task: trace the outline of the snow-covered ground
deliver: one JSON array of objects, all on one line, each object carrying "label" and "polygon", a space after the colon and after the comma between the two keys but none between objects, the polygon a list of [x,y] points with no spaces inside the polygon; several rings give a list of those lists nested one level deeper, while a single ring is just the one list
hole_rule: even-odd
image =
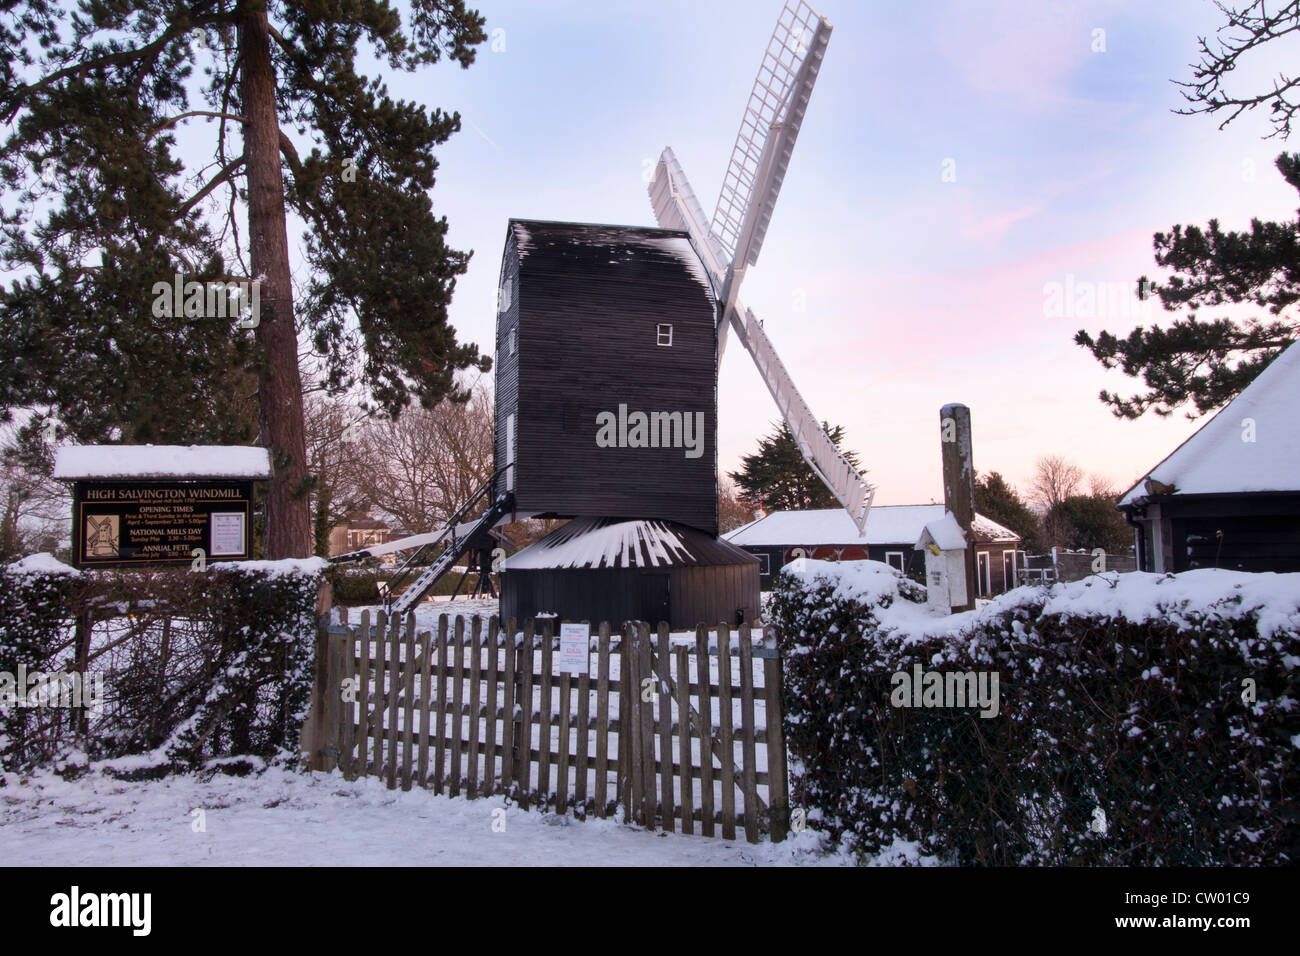
[{"label": "snow-covered ground", "polygon": [[[0,787],[0,859],[11,865],[64,864],[72,858],[86,865],[625,865],[763,865],[851,866],[852,858],[841,852],[823,853],[821,836],[808,829],[779,844],[660,833],[596,818],[580,821],[508,805],[503,798],[450,798],[419,790],[390,792],[378,778],[362,778],[350,783],[337,774],[298,774],[273,769],[256,776],[177,776],[158,781],[125,782],[94,772],[72,782],[43,771],[26,778],[10,773]],[[423,601],[416,612],[419,630],[435,630],[440,614],[496,614],[496,600]],[[880,856],[881,865],[916,861],[915,848],[903,844]],[[765,722],[761,699],[756,708],[759,727]],[[349,613],[350,623],[359,622],[361,608]],[[759,747],[760,771],[766,753]]]},{"label": "snow-covered ground", "polygon": [[[338,773],[306,775],[273,769],[256,776],[175,777],[151,782],[123,782],[95,773],[72,782],[44,772],[25,779],[11,773],[0,790],[0,858],[8,865],[203,865],[322,865],[415,866],[434,865],[657,866],[850,865],[847,855],[821,853],[821,838],[809,829],[777,844],[649,832],[608,820],[575,821],[506,805],[504,798],[449,798],[422,791],[388,791],[377,778],[345,782]],[[881,863],[910,861],[916,853],[904,845],[881,857]]]},{"label": "snow-covered ground", "polygon": [[[438,620],[443,614],[450,615],[452,621],[458,615],[464,615],[467,619],[477,614],[486,618],[499,613],[499,601],[494,598],[471,598],[459,597],[453,600],[446,596],[436,596],[419,602],[413,610],[416,616],[417,629],[436,631]],[[354,625],[360,623],[362,611],[370,611],[372,622],[382,607],[377,605],[352,607],[348,609],[348,622]]]}]

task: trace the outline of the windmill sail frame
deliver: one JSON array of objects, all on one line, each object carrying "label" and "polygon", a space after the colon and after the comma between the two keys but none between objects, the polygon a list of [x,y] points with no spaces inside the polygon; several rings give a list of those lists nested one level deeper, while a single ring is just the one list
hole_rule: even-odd
[{"label": "windmill sail frame", "polygon": [[823,57],[833,28],[803,0],[794,5],[787,2],[767,47],[746,108],[711,225],[671,148],[664,148],[648,190],[657,221],[663,227],[688,231],[719,301],[717,355],[720,364],[729,325],[746,348],[793,435],[804,459],[849,513],[860,533],[864,532],[875,489],[840,452],[803,399],[758,319],[739,302],[738,289],[748,266],[756,262]]}]

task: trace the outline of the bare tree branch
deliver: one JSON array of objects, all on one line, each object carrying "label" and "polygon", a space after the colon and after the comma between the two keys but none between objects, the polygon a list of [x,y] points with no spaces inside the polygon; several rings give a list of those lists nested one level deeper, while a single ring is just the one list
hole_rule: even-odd
[{"label": "bare tree branch", "polygon": [[[1300,87],[1300,76],[1277,75],[1271,90],[1251,95],[1230,94],[1223,86],[1224,78],[1240,65],[1245,55],[1271,41],[1300,31],[1300,0],[1291,0],[1274,13],[1269,13],[1262,0],[1254,0],[1240,11],[1217,0],[1216,5],[1229,21],[1217,30],[1214,50],[1206,37],[1197,37],[1201,58],[1199,63],[1191,64],[1193,80],[1176,82],[1184,98],[1193,106],[1173,111],[1182,115],[1231,111],[1218,127],[1222,129],[1244,112],[1270,102],[1274,131],[1264,138],[1289,137],[1293,117],[1300,103],[1287,95]],[[1227,34],[1233,30],[1244,31],[1244,35]]]}]

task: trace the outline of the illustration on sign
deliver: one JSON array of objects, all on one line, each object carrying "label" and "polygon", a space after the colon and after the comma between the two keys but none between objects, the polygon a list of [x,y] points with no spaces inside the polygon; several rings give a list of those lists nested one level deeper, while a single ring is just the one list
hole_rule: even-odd
[{"label": "illustration on sign", "polygon": [[115,558],[119,556],[119,515],[87,515],[85,533],[86,551],[87,557],[102,558]]}]

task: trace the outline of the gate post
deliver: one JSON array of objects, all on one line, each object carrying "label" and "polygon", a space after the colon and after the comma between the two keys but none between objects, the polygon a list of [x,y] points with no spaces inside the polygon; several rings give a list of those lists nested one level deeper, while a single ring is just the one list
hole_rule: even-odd
[{"label": "gate post", "polygon": [[338,630],[329,624],[328,617],[323,617],[317,626],[314,653],[314,674],[311,704],[302,730],[300,746],[309,770],[328,772],[338,766],[339,746],[341,661],[337,652],[339,644],[331,638]]},{"label": "gate post", "polygon": [[623,811],[624,822],[629,824],[637,821],[640,804],[639,784],[640,780],[639,683],[639,641],[635,624],[625,621],[620,649],[620,704],[618,754],[618,799]]}]

